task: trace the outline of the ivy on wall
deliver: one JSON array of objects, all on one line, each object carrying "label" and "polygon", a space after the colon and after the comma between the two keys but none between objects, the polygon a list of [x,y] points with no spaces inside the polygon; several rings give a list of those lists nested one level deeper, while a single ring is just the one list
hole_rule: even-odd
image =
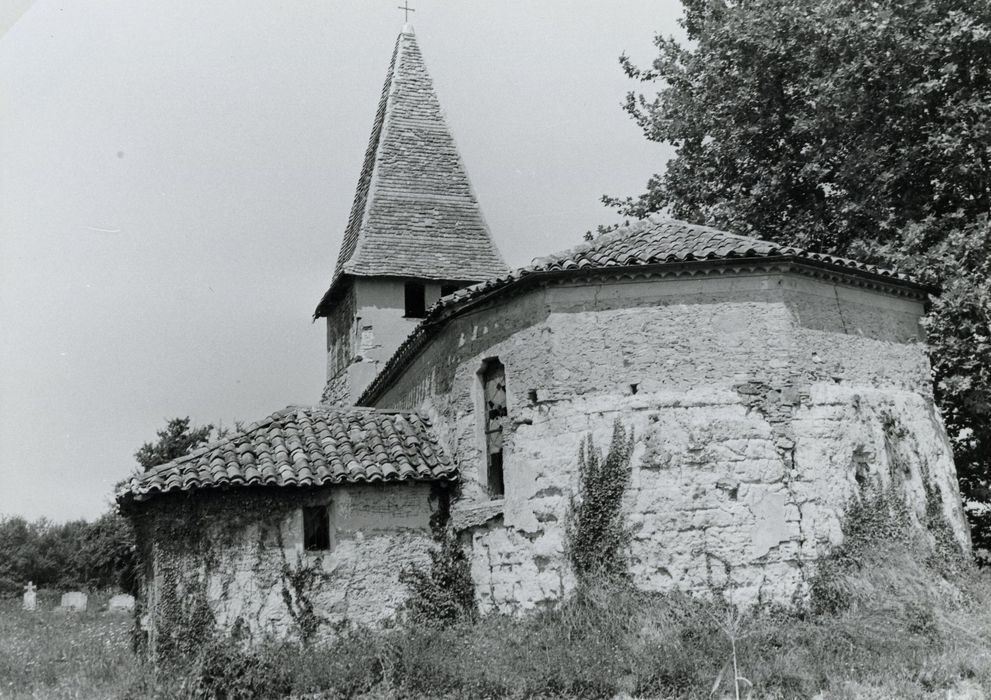
[{"label": "ivy on wall", "polygon": [[[255,582],[268,581],[271,590],[278,590],[303,643],[311,641],[325,620],[315,612],[311,596],[327,575],[322,570],[321,561],[307,561],[300,555],[294,564],[288,561],[281,533],[282,524],[299,505],[293,500],[259,493],[252,496],[252,507],[227,507],[211,495],[184,496],[182,503],[156,503],[140,514],[132,514],[144,545],[139,553],[142,563],[147,609],[142,611],[150,613],[155,656],[160,660],[173,662],[189,658],[227,635],[217,624],[218,607],[238,594],[235,585],[239,563],[250,562]],[[229,625],[241,637],[250,636],[249,625],[240,616]],[[254,543],[248,538],[251,527],[257,527],[258,535]],[[210,586],[219,586],[220,599],[216,601],[217,591]],[[266,570],[271,570],[271,577],[261,575]]]},{"label": "ivy on wall", "polygon": [[285,551],[283,547],[282,554],[281,579],[280,577],[282,599],[287,610],[296,627],[301,642],[306,646],[313,640],[320,628],[328,620],[316,612],[311,596],[319,586],[328,582],[331,577],[322,569],[322,558],[318,557],[309,562],[302,553],[297,553],[296,564],[291,566],[285,556]]},{"label": "ivy on wall", "polygon": [[618,418],[614,424],[611,444],[605,457],[595,446],[590,433],[581,441],[578,454],[578,489],[570,498],[566,526],[566,548],[574,573],[580,584],[599,578],[621,578],[627,575],[626,551],[630,538],[622,518],[622,500],[632,473],[631,459],[634,441],[632,428],[628,433]]}]

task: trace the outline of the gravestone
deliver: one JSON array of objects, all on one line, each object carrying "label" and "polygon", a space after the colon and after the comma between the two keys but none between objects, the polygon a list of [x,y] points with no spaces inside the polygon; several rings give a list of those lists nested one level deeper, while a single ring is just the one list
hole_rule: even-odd
[{"label": "gravestone", "polygon": [[36,588],[30,580],[25,589],[23,596],[23,609],[31,611],[35,610],[37,605],[36,592]]},{"label": "gravestone", "polygon": [[128,612],[133,611],[135,604],[135,600],[133,596],[126,594],[119,594],[111,597],[108,604],[108,612]]},{"label": "gravestone", "polygon": [[81,612],[87,610],[87,594],[82,592],[70,592],[62,595],[60,609]]}]

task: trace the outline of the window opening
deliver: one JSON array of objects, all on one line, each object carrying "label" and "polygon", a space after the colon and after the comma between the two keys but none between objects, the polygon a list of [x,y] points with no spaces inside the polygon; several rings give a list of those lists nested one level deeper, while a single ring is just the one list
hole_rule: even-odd
[{"label": "window opening", "polygon": [[304,550],[309,551],[325,551],[331,549],[330,533],[329,510],[327,506],[303,507],[303,520]]},{"label": "window opening", "polygon": [[423,318],[426,314],[426,307],[425,302],[426,294],[425,285],[421,283],[411,282],[405,283],[405,317],[412,318]]},{"label": "window opening", "polygon": [[504,428],[508,414],[507,407],[505,370],[503,364],[496,358],[486,361],[482,371],[483,395],[485,410],[485,423],[487,486],[491,496],[501,496],[505,494],[504,477],[503,448]]}]

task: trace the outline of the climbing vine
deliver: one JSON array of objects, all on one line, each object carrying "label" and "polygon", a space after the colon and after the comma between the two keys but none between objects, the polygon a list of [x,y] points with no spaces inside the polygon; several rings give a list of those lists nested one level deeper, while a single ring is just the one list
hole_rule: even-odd
[{"label": "climbing vine", "polygon": [[581,441],[578,454],[578,489],[570,498],[566,527],[567,551],[573,570],[580,584],[598,577],[621,578],[626,576],[627,568],[625,553],[630,537],[622,518],[622,500],[631,475],[631,460],[634,438],[632,430],[627,432],[618,418],[614,425],[611,443],[605,458],[595,446],[590,434]]},{"label": "climbing vine", "polygon": [[411,594],[404,605],[403,611],[407,619],[414,624],[431,624],[445,626],[459,620],[474,620],[477,616],[474,586],[471,574],[469,561],[450,522],[450,492],[445,484],[435,484],[432,496],[437,505],[430,519],[430,526],[436,546],[430,553],[430,565],[427,569],[408,567],[401,572],[399,580],[408,586]]},{"label": "climbing vine", "polygon": [[[233,560],[254,557],[253,569],[256,580],[264,580],[263,570],[268,570],[272,587],[281,585],[287,611],[305,640],[309,639],[322,621],[314,614],[309,595],[318,577],[319,563],[288,566],[280,532],[281,523],[298,504],[287,499],[258,494],[252,499],[252,507],[228,507],[210,495],[201,494],[194,497],[182,496],[183,502],[153,503],[137,519],[137,526],[146,531],[141,540],[149,544],[140,552],[147,593],[154,597],[145,611],[150,614],[155,656],[160,661],[181,662],[228,635],[218,624],[218,602],[221,606],[233,598],[238,568]],[[244,619],[227,620],[227,629],[240,629],[239,636],[248,635],[250,627]],[[246,535],[251,527],[258,527],[258,537],[253,549]],[[271,548],[276,546],[282,555],[281,567],[277,557],[273,562]]]},{"label": "climbing vine", "polygon": [[285,549],[280,547],[282,553],[281,580],[281,590],[282,598],[287,610],[297,629],[300,639],[304,645],[309,644],[314,638],[320,627],[327,622],[326,618],[315,611],[312,595],[319,585],[324,583],[331,577],[322,569],[322,558],[318,557],[308,562],[302,553],[297,553],[297,560],[294,566],[289,564],[285,556]]}]

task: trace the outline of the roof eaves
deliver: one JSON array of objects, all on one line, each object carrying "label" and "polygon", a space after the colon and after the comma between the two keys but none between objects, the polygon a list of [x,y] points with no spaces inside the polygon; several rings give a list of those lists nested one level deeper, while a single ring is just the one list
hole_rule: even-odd
[{"label": "roof eaves", "polygon": [[[586,260],[577,262],[569,255],[535,260],[533,265],[512,271],[508,275],[483,282],[440,299],[428,312],[427,316],[397,349],[358,399],[356,404],[365,405],[379,398],[390,381],[416,356],[429,340],[450,320],[508,291],[556,278],[594,274],[618,274],[624,271],[635,271],[640,274],[672,269],[677,266],[719,266],[729,263],[735,264],[787,262],[802,266],[828,269],[838,273],[867,279],[889,285],[911,288],[920,294],[932,293],[934,289],[895,271],[868,265],[849,259],[811,253],[791,247],[783,246],[769,254],[756,254],[751,249],[744,254],[731,253],[724,256],[710,255],[700,258],[689,255],[681,258],[670,256],[664,260],[626,264],[610,261],[605,264],[597,265]],[[578,246],[566,252],[587,252],[592,246]]]},{"label": "roof eaves", "polygon": [[[338,408],[321,405],[316,407],[290,406],[249,425],[236,433],[224,437],[178,458],[131,476],[118,487],[115,498],[121,506],[143,501],[158,495],[176,492],[187,493],[193,490],[224,490],[235,487],[252,486],[303,487],[350,483],[386,483],[410,481],[452,481],[458,478],[457,467],[447,456],[442,446],[430,431],[431,421],[415,412],[371,407]],[[397,473],[391,475],[362,472],[314,477],[289,476],[289,483],[281,482],[277,477],[249,476],[243,474],[227,475],[205,481],[195,472],[183,474],[181,467],[216,449],[227,449],[239,453],[244,440],[251,441],[251,434],[269,427],[297,414],[315,411],[326,414],[340,413],[352,415],[356,413],[391,416],[400,415],[416,430],[426,432],[414,440],[436,463],[431,474]],[[155,480],[161,474],[168,474],[168,478]]]}]

